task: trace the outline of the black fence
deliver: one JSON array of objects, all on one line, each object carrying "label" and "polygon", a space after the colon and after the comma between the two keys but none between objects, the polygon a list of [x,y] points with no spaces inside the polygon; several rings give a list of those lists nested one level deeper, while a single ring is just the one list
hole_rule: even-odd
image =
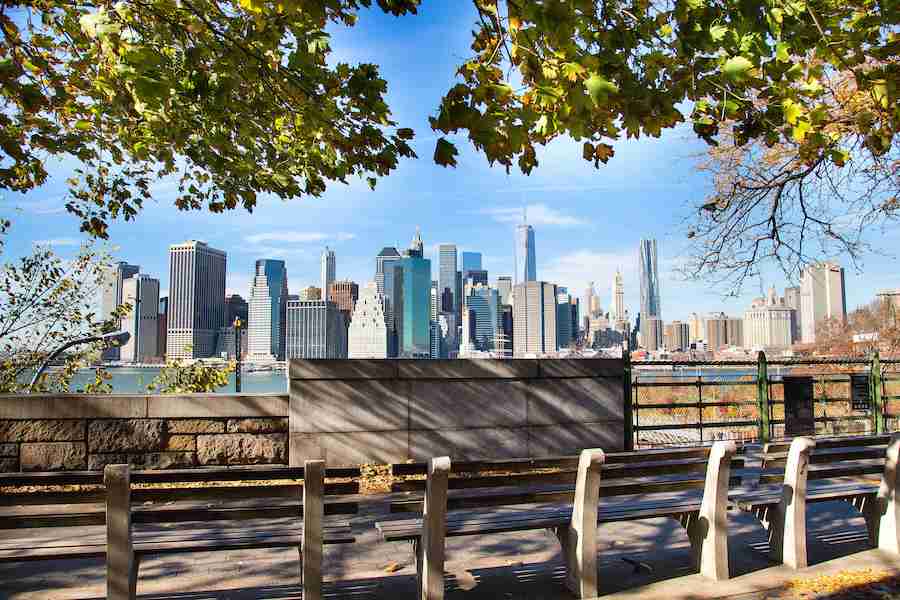
[{"label": "black fence", "polygon": [[876,353],[871,358],[768,360],[761,351],[756,361],[657,361],[635,362],[630,364],[630,386],[634,447],[693,445],[724,439],[765,442],[795,435],[856,435],[900,430],[900,359],[881,360]]}]

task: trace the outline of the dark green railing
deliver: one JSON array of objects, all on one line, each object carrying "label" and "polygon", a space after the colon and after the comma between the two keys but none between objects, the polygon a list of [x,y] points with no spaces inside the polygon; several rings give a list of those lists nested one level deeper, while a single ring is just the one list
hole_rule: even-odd
[{"label": "dark green railing", "polygon": [[[900,371],[900,359],[882,360],[877,353],[868,358],[769,360],[761,351],[756,361],[654,361],[634,362],[627,365],[626,397],[630,397],[631,421],[634,446],[707,443],[716,439],[734,439],[765,442],[785,436],[785,406],[782,376],[811,376],[814,381],[812,404],[815,433],[821,435],[881,433],[900,429]],[[850,390],[851,375],[867,375],[869,410],[854,410]],[[686,375],[683,371],[696,369],[696,375]],[[888,393],[895,384],[898,389]]]}]

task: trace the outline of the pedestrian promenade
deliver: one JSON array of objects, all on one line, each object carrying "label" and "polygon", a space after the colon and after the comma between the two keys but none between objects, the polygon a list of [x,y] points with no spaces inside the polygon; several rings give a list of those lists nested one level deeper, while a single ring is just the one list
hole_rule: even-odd
[{"label": "pedestrian promenade", "polygon": [[[688,539],[681,526],[669,518],[600,526],[598,533],[600,556],[600,590],[608,598],[711,598],[715,597],[772,598],[779,586],[790,579],[843,569],[900,570],[900,562],[867,547],[864,521],[850,506],[838,502],[810,505],[810,569],[797,572],[775,565],[767,558],[765,533],[754,517],[734,511],[729,514],[733,539],[730,550],[733,580],[713,583],[692,573]],[[530,600],[570,599],[562,583],[563,569],[557,541],[547,532],[526,532],[470,538],[448,538],[447,599],[464,600],[519,598]],[[142,567],[138,591],[140,598],[158,600],[242,599],[249,600],[301,598],[295,550],[258,550],[149,557]],[[325,563],[326,597],[368,600],[414,600],[416,587],[411,550],[408,544],[379,542],[372,523],[385,515],[378,502],[367,504],[366,509],[352,520],[358,543],[326,547]],[[0,565],[0,598],[29,599],[99,599],[105,596],[103,561],[80,560]],[[86,528],[28,533],[75,539],[88,533]],[[0,532],[5,537],[23,536],[23,530]]]}]

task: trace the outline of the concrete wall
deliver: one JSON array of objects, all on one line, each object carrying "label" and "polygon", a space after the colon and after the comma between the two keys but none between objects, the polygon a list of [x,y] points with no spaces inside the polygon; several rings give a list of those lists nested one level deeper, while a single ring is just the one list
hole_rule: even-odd
[{"label": "concrete wall", "polygon": [[0,471],[98,470],[111,463],[128,463],[140,468],[186,468],[195,466],[286,463],[288,443],[288,397],[284,395],[251,395],[198,394],[182,396],[113,395],[60,395],[0,396]]},{"label": "concrete wall", "polygon": [[458,459],[570,455],[590,446],[610,451],[623,449],[627,437],[623,387],[623,362],[616,360],[455,360],[322,360],[290,362],[290,394],[108,395],[0,395],[0,471],[97,470],[111,463],[128,463],[140,468],[183,468],[212,465],[272,464],[301,463],[306,458],[323,457],[332,465],[417,460],[447,454]]},{"label": "concrete wall", "polygon": [[544,359],[538,360],[364,360],[291,361],[289,370],[290,388],[290,460],[293,465],[310,458],[324,458],[329,464],[384,463],[418,460],[445,454],[458,459],[532,457],[574,454],[587,447],[599,447],[611,452],[625,448],[627,415],[624,399],[624,363],[620,360],[598,359]]}]

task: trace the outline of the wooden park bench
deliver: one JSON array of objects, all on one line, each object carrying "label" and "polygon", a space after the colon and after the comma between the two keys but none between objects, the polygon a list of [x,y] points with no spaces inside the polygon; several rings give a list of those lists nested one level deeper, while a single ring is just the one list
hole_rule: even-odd
[{"label": "wooden park bench", "polygon": [[[0,562],[106,557],[108,600],[134,599],[141,559],[150,555],[284,547],[297,548],[302,565],[301,576],[304,598],[321,599],[322,565],[322,544],[354,542],[349,523],[324,520],[325,515],[357,513],[355,498],[339,496],[358,493],[359,468],[325,468],[322,461],[308,461],[302,469],[277,466],[249,467],[222,467],[161,471],[133,471],[126,465],[108,465],[104,472],[18,473],[0,475],[0,486],[94,486],[89,490],[39,491],[0,495],[0,529],[101,526],[83,533],[0,540]],[[326,477],[350,481],[324,483]]]},{"label": "wooden park bench", "polygon": [[772,558],[793,568],[807,567],[806,504],[812,502],[847,501],[865,517],[870,542],[873,546],[896,554],[900,553],[900,531],[897,524],[900,517],[900,505],[895,497],[899,482],[898,459],[900,452],[900,434],[893,435],[823,439],[816,440],[804,437],[764,445],[758,489],[737,495],[733,499],[739,509],[755,514],[767,530],[769,539],[769,553]]},{"label": "wooden park bench", "polygon": [[727,539],[725,525],[729,485],[739,485],[739,479],[730,477],[730,466],[743,467],[743,457],[732,458],[736,451],[734,442],[718,442],[710,448],[671,449],[605,454],[600,450],[584,450],[580,456],[562,458],[451,462],[446,456],[423,463],[391,465],[394,478],[425,475],[425,479],[395,481],[391,491],[407,494],[391,501],[391,512],[423,512],[423,516],[375,523],[384,541],[409,541],[413,545],[421,599],[438,600],[443,597],[444,536],[467,536],[549,528],[559,538],[567,568],[566,586],[579,598],[597,596],[597,524],[660,517],[673,517],[687,529],[694,559],[702,574],[715,579],[728,578]]}]

